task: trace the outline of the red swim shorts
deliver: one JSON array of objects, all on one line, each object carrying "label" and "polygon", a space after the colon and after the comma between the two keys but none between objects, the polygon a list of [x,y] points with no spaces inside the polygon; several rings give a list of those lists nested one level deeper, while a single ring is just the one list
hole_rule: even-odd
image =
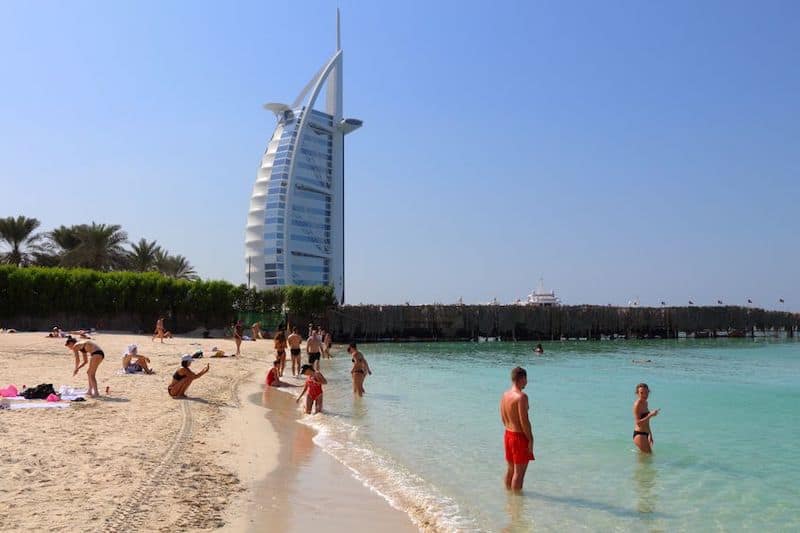
[{"label": "red swim shorts", "polygon": [[528,449],[528,439],[524,433],[505,430],[504,440],[506,461],[513,464],[524,464],[535,459],[534,455]]}]

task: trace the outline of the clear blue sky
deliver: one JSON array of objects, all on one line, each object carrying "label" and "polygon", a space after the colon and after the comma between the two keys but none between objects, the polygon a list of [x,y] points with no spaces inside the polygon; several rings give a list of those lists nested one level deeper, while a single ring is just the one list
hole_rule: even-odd
[{"label": "clear blue sky", "polygon": [[346,284],[349,303],[465,302],[510,301],[529,293],[541,275],[566,303],[624,303],[638,296],[643,304],[753,300],[766,307],[800,308],[797,201],[800,196],[800,3],[790,1],[552,2],[121,2],[20,2],[0,2],[0,216],[23,214],[41,219],[44,228],[91,221],[122,224],[134,241],[143,236],[189,258],[202,276],[244,282],[243,240],[250,195],[260,157],[276,123],[260,104],[272,101],[290,102],[334,50],[335,7],[342,6],[345,114],[365,120],[365,127],[348,137],[346,171]]}]

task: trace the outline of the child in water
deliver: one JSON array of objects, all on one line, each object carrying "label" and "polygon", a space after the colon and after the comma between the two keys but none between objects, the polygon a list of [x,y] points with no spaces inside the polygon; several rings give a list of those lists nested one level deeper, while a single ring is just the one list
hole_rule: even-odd
[{"label": "child in water", "polygon": [[296,401],[298,404],[307,391],[308,393],[306,400],[306,414],[311,414],[312,406],[316,403],[315,413],[321,412],[323,407],[323,392],[322,385],[327,383],[327,381],[321,372],[317,371],[310,365],[303,365],[301,369],[301,374],[307,376],[307,380],[302,392],[301,392]]}]

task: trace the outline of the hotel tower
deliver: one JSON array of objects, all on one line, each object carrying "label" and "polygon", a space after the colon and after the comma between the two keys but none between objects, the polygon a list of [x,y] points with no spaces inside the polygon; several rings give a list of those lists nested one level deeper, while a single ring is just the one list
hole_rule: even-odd
[{"label": "hotel tower", "polygon": [[[342,52],[340,44],[339,14],[337,9],[336,51],[303,89],[291,105],[276,103],[265,104],[265,108],[276,115],[277,125],[262,158],[250,201],[245,240],[245,257],[248,285],[259,289],[292,285],[332,285],[338,302],[344,304],[344,136],[363,125],[361,120],[342,118]],[[313,108],[324,85],[326,88],[325,112]]]}]

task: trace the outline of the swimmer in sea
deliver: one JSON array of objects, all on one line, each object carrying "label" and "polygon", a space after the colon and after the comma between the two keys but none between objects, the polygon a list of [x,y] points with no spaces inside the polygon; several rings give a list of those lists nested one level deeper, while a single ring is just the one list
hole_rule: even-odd
[{"label": "swimmer in sea", "polygon": [[534,352],[537,354],[543,354],[544,352],[543,348],[541,344],[537,344],[535,348],[534,347]]},{"label": "swimmer in sea", "polygon": [[505,431],[504,440],[507,469],[505,480],[506,489],[518,492],[522,490],[524,479],[529,461],[535,460],[533,452],[534,439],[528,413],[529,407],[528,396],[523,390],[527,384],[527,375],[526,370],[520,367],[515,367],[511,373],[512,387],[502,395],[500,406],[500,412]]},{"label": "swimmer in sea", "polygon": [[633,437],[634,442],[643,453],[652,453],[652,448],[654,444],[654,440],[652,431],[650,427],[650,419],[658,415],[661,409],[656,409],[651,412],[648,407],[649,388],[646,383],[639,383],[636,387],[636,392],[637,398],[633,405],[634,426]]}]

